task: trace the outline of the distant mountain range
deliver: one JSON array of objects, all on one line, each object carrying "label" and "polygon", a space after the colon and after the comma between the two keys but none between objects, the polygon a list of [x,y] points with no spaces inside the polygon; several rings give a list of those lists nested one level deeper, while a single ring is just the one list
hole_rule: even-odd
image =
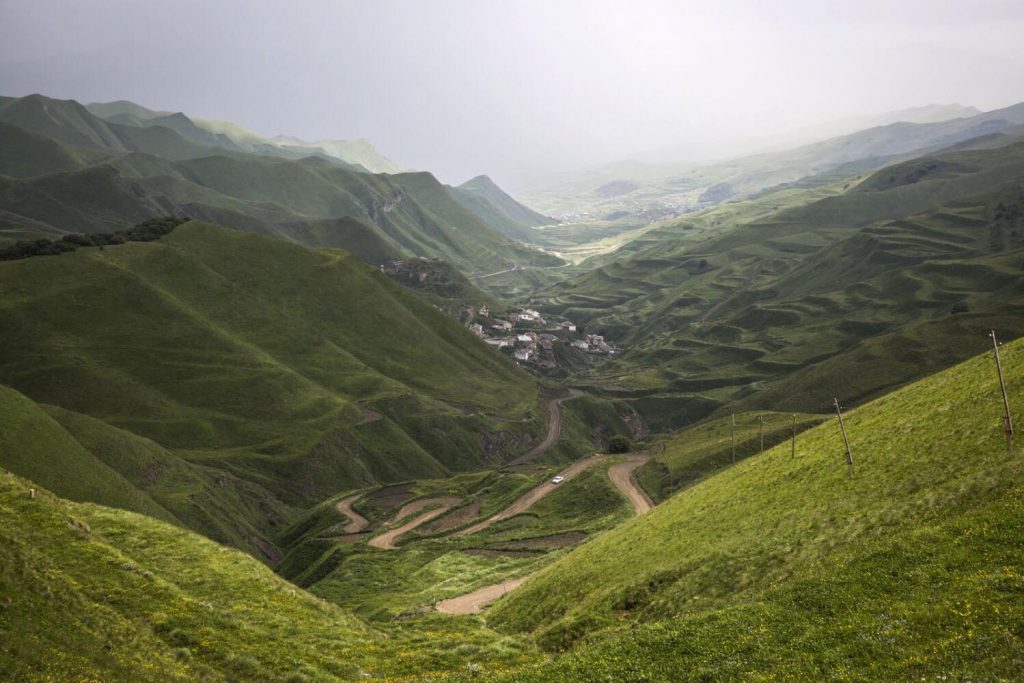
[{"label": "distant mountain range", "polygon": [[112,102],[92,103],[85,106],[94,114],[113,123],[143,127],[156,126],[165,126],[174,130],[186,138],[202,144],[218,146],[228,149],[265,154],[275,154],[275,147],[284,156],[292,157],[316,154],[332,157],[374,173],[399,173],[402,169],[379,153],[368,140],[323,140],[311,143],[292,136],[281,135],[270,138],[255,133],[229,122],[191,118],[180,112],[155,111],[129,101],[121,100]]},{"label": "distant mountain range", "polygon": [[[602,216],[617,211],[640,213],[652,207],[664,207],[682,213],[745,197],[769,188],[834,171],[855,170],[870,171],[906,158],[933,152],[982,136],[1013,136],[1021,134],[1017,127],[1024,125],[1024,107],[1024,103],[984,113],[958,105],[923,107],[861,120],[862,124],[876,124],[871,127],[795,147],[701,165],[654,165],[626,162],[588,171],[549,188],[524,194],[525,200],[542,211],[560,217],[569,215]],[[630,191],[609,196],[602,188],[611,183],[633,187]],[[820,132],[807,134],[804,139],[822,136]],[[856,126],[855,120],[842,126]],[[714,186],[717,192],[705,194]]]},{"label": "distant mountain range", "polygon": [[153,111],[126,101],[83,106],[75,101],[33,95],[21,98],[0,98],[0,173],[8,177],[0,179],[0,243],[79,232],[87,233],[124,229],[145,218],[169,214],[205,219],[230,227],[277,235],[305,245],[343,247],[372,263],[403,255],[446,259],[465,273],[496,271],[513,265],[560,265],[559,258],[530,248],[501,233],[518,234],[536,216],[496,188],[477,196],[469,210],[456,200],[467,195],[448,189],[428,173],[371,173],[366,168],[398,170],[363,141],[333,141],[320,145],[289,139],[268,140],[231,124],[193,120],[183,114]]}]

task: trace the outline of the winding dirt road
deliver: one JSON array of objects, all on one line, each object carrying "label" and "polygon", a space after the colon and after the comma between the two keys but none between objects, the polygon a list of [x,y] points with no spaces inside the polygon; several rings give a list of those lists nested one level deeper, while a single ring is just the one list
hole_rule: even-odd
[{"label": "winding dirt road", "polygon": [[639,485],[634,472],[653,457],[649,455],[635,455],[623,462],[611,466],[608,471],[609,479],[625,496],[631,503],[637,516],[645,514],[654,507],[654,503],[646,493]]},{"label": "winding dirt road", "polygon": [[[438,612],[455,615],[480,613],[486,606],[524,583],[531,575],[484,587],[468,594],[438,602],[435,607]],[[646,454],[638,454],[629,457],[626,461],[611,466],[608,471],[609,478],[616,487],[630,502],[638,516],[644,514],[654,507],[654,503],[640,487],[635,477],[635,471],[653,456]],[[503,511],[483,522],[453,534],[457,536],[468,535],[521,512],[531,506],[554,489],[556,485],[546,482],[529,492]],[[613,456],[595,455],[575,463],[561,475],[567,478],[563,485],[570,479],[569,472],[573,470],[572,477],[589,467]]]},{"label": "winding dirt road", "polygon": [[350,520],[343,530],[346,534],[359,533],[369,525],[369,521],[358,513],[353,510],[352,504],[364,494],[360,493],[344,499],[336,503],[336,510],[340,513],[346,516]]},{"label": "winding dirt road", "polygon": [[555,490],[557,486],[564,486],[572,479],[591,466],[607,459],[612,456],[596,454],[580,460],[574,463],[566,469],[559,473],[564,479],[562,483],[557,485],[547,480],[529,491],[503,510],[493,516],[464,529],[455,532],[450,536],[459,537],[474,534],[496,523],[510,518],[527,510],[544,497]]},{"label": "winding dirt road", "polygon": [[560,404],[565,401],[580,397],[584,393],[578,390],[571,389],[568,396],[551,400],[548,405],[549,411],[548,433],[538,445],[524,454],[507,463],[508,466],[522,464],[530,461],[542,454],[552,447],[560,439],[561,421]]},{"label": "winding dirt road", "polygon": [[440,506],[430,510],[414,518],[403,525],[385,532],[369,540],[368,545],[378,548],[388,550],[397,549],[395,543],[400,536],[445,513],[454,505],[461,502],[461,498],[447,497],[441,497],[418,500],[405,505],[393,519],[392,524],[429,505],[436,504]]},{"label": "winding dirt road", "polygon": [[438,602],[435,607],[438,612],[455,615],[480,613],[485,606],[513,590],[526,581],[527,576],[497,584],[487,586],[471,593]]}]

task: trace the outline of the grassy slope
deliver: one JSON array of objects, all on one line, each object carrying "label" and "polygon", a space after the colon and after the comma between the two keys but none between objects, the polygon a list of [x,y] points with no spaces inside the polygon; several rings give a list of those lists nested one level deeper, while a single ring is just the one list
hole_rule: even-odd
[{"label": "grassy slope", "polygon": [[523,647],[470,623],[459,624],[441,619],[420,620],[414,629],[393,628],[388,634],[374,630],[347,612],[295,588],[250,557],[149,517],[88,504],[69,503],[39,488],[34,500],[27,495],[30,483],[0,470],[0,647],[0,678],[22,681],[83,680],[153,681],[360,681],[364,674],[394,679],[465,667],[469,660],[500,668],[524,662]]},{"label": "grassy slope", "polygon": [[[3,297],[0,315],[1,381],[37,401],[80,413],[152,440],[195,465],[208,466],[269,491],[289,504],[317,502],[340,490],[377,482],[429,477],[500,461],[534,441],[543,427],[535,381],[430,306],[342,251],[314,251],[284,242],[192,222],[157,242],[130,244],[0,264]],[[359,403],[369,403],[386,418],[363,425]]]},{"label": "grassy slope", "polygon": [[56,173],[25,179],[0,176],[0,206],[4,207],[0,219],[0,236],[10,240],[43,237],[51,238],[74,232],[81,233],[111,232],[127,229],[148,218],[173,213],[175,205],[160,194],[146,192],[139,184],[126,181],[112,166],[100,165],[79,170]]},{"label": "grassy slope", "polygon": [[[990,352],[850,412],[846,419],[856,463],[855,477],[848,478],[835,423],[824,424],[803,434],[797,458],[791,459],[787,443],[737,465],[671,498],[645,517],[624,524],[554,564],[493,610],[491,622],[507,629],[534,631],[547,647],[562,647],[605,628],[614,639],[596,639],[573,655],[532,672],[517,672],[515,680],[602,680],[603,676],[656,680],[811,678],[901,680],[942,673],[955,680],[1007,680],[1016,677],[1024,654],[1020,528],[1024,520],[1020,455],[1007,456],[1002,434],[1000,397]],[[1024,402],[1024,341],[1002,348],[1011,404],[1018,409]],[[633,622],[625,634],[618,623]]]},{"label": "grassy slope", "polygon": [[4,144],[0,146],[0,174],[18,177],[28,177],[52,173],[78,170],[88,165],[110,158],[110,153],[86,148],[73,147],[6,123],[0,123],[0,137]]},{"label": "grassy slope", "polygon": [[448,187],[449,192],[455,200],[486,223],[503,234],[514,239],[528,243],[534,243],[531,227],[550,224],[556,221],[523,205],[507,194],[487,176],[478,176],[456,187]]},{"label": "grassy slope", "polygon": [[[819,411],[838,388],[817,391],[809,381],[799,381],[801,369],[830,361],[830,375],[860,354],[875,357],[874,368],[859,367],[854,374],[859,392],[847,396],[860,399],[944,366],[928,352],[945,347],[944,364],[961,360],[961,340],[997,320],[1013,321],[1021,305],[1021,264],[1024,257],[1024,224],[995,216],[998,205],[1021,205],[1019,184],[1024,175],[1024,145],[942,155],[934,172],[914,178],[915,163],[886,169],[860,186],[849,183],[809,189],[788,189],[648,232],[623,261],[608,263],[541,297],[551,308],[626,345],[626,354],[592,374],[593,385],[627,391],[642,405],[654,425],[678,424],[680,400],[699,401],[704,407],[687,418],[702,417],[724,404],[740,402],[740,409],[771,407]],[[921,350],[911,362],[878,351],[885,345]],[[950,311],[956,302],[966,303],[970,313],[954,317]],[[757,393],[771,391],[772,401],[760,400]],[[1024,332],[1019,326],[1010,325],[1013,336]]]},{"label": "grassy slope", "polygon": [[[20,200],[7,207],[12,197],[0,198],[0,207],[19,215],[17,237],[39,231],[32,221],[47,223],[47,232],[107,230],[110,222],[137,222],[136,212],[154,215],[151,204],[157,202],[165,213],[173,208],[193,216],[219,220],[231,211],[233,227],[275,233],[306,244],[348,248],[360,254],[366,237],[346,224],[332,230],[329,220],[350,217],[372,227],[382,241],[397,252],[447,259],[463,270],[497,270],[510,261],[530,265],[558,265],[558,258],[524,247],[493,229],[455,201],[437,180],[427,173],[376,175],[352,170],[340,161],[323,157],[287,158],[235,151],[192,141],[164,125],[148,125],[163,120],[199,139],[212,133],[197,128],[186,117],[155,118],[143,125],[118,125],[95,116],[77,102],[30,96],[0,104],[0,132],[5,141],[0,158],[0,172],[33,174],[48,171],[80,171],[90,167],[101,152],[123,175],[118,182],[130,194],[116,202],[78,201],[74,189],[64,186],[52,189],[53,199]],[[109,198],[117,189],[87,194],[98,199]],[[52,211],[53,202],[68,208],[62,213]],[[14,144],[5,142],[9,134]]]},{"label": "grassy slope", "polygon": [[123,476],[118,468],[112,468],[86,449],[61,427],[44,409],[16,391],[0,385],[0,413],[4,427],[0,434],[0,465],[45,487],[59,490],[64,497],[80,501],[94,501],[102,504],[136,511],[169,521],[176,521],[173,516]]},{"label": "grassy slope", "polygon": [[[658,455],[636,471],[640,483],[653,500],[661,502],[677,490],[687,487],[738,461],[760,453],[763,420],[764,447],[768,448],[791,439],[794,414],[765,411],[754,413],[742,413],[732,416],[707,421],[673,434],[664,444]],[[796,416],[797,434],[825,419],[819,415],[801,414]]]}]

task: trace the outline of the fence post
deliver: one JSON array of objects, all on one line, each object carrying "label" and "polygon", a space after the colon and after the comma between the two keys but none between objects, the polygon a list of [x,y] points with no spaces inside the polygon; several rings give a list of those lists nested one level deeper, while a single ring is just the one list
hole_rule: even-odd
[{"label": "fence post", "polygon": [[792,414],[792,438],[791,457],[795,459],[796,451],[796,414]]},{"label": "fence post", "polygon": [[758,418],[759,420],[760,447],[760,452],[763,456],[764,450],[764,418],[763,414],[759,414]]},{"label": "fence post", "polygon": [[1008,453],[1012,455],[1013,451],[1013,429],[1007,393],[1001,369],[1001,363],[999,354],[997,338],[994,330],[991,330],[989,335],[992,339],[993,345],[993,350],[999,382],[1001,390],[1004,409],[1004,429]]},{"label": "fence post", "polygon": [[853,468],[854,462],[842,417],[840,406],[837,398],[834,398],[834,404],[836,411],[838,420],[845,446],[846,452],[846,459],[848,466],[848,470],[851,478],[853,475]]},{"label": "fence post", "polygon": [[735,427],[736,429],[735,413],[732,413],[731,418],[732,449],[732,460],[734,464],[736,461],[736,438]]}]

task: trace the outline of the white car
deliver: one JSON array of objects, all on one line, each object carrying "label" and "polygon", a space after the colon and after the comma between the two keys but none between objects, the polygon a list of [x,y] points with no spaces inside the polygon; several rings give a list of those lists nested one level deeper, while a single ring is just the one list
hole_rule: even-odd
[{"label": "white car", "polygon": [[551,483],[556,485],[564,481],[564,477],[560,475],[555,477],[551,480]]}]

